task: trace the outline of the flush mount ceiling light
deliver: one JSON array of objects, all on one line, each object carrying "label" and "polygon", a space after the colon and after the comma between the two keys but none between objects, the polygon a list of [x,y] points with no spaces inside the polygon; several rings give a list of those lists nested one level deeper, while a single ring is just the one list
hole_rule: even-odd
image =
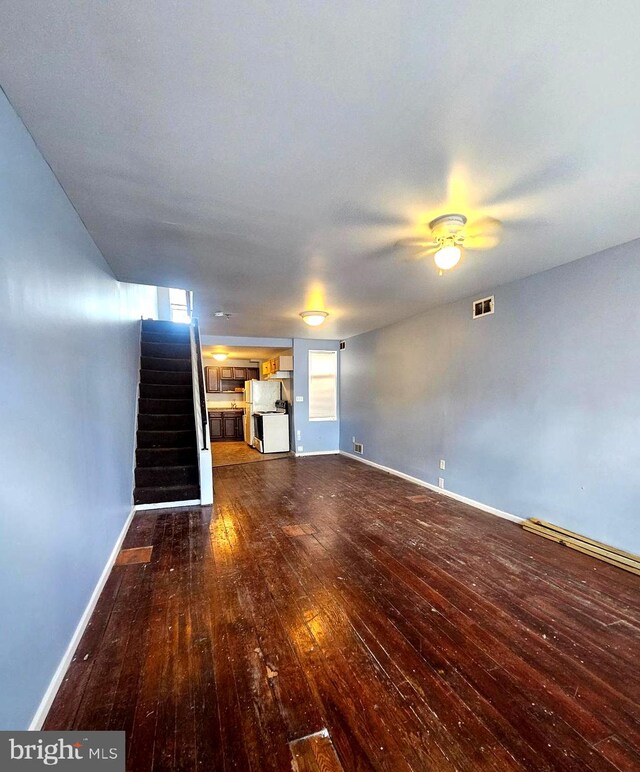
[{"label": "flush mount ceiling light", "polygon": [[228,357],[228,353],[213,353],[212,356],[216,361],[221,361],[219,362],[225,361]]},{"label": "flush mount ceiling light", "polygon": [[306,324],[313,327],[321,325],[325,320],[328,316],[328,313],[323,311],[317,311],[310,310],[299,313],[301,317]]}]

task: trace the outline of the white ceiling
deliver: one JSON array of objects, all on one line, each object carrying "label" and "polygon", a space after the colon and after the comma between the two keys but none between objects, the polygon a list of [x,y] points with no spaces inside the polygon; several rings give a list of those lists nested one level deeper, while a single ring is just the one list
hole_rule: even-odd
[{"label": "white ceiling", "polygon": [[[140,0],[80,3],[75,0],[4,0],[0,7],[0,81],[120,280],[192,288],[205,333],[236,335],[345,337],[638,237],[640,158],[640,45],[640,4],[635,0],[571,0],[439,2],[217,3]],[[489,252],[469,253],[456,271],[439,278],[431,261],[407,262],[381,248],[420,230],[432,215],[452,210],[501,218],[506,227],[502,245]],[[319,331],[305,327],[296,315],[306,307],[323,305],[332,315]],[[233,313],[229,322],[211,318],[216,309]]]}]

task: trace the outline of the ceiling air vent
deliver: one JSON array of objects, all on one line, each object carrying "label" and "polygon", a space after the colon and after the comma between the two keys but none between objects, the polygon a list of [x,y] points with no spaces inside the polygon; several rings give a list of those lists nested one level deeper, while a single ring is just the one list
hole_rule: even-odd
[{"label": "ceiling air vent", "polygon": [[354,452],[359,454],[363,454],[364,450],[364,448],[363,443],[355,442],[353,442],[353,448]]},{"label": "ceiling air vent", "polygon": [[346,347],[346,341],[340,341],[340,342],[339,346],[340,350],[344,350]]},{"label": "ceiling air vent", "polygon": [[494,313],[495,305],[494,295],[473,302],[473,319]]}]

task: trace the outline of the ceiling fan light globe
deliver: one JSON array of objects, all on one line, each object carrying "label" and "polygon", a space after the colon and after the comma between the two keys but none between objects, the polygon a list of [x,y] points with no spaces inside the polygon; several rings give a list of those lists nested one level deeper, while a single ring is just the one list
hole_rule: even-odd
[{"label": "ceiling fan light globe", "polygon": [[450,245],[441,248],[434,254],[434,260],[437,267],[442,270],[448,270],[454,267],[459,261],[461,257],[461,249],[456,246]]},{"label": "ceiling fan light globe", "polygon": [[220,362],[224,361],[228,358],[228,354],[226,353],[216,353],[212,354],[212,356],[216,361],[220,361]]}]

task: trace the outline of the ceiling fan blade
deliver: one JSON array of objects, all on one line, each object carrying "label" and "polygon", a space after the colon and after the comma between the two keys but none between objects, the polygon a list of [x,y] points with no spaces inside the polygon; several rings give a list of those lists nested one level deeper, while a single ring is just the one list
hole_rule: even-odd
[{"label": "ceiling fan blade", "polygon": [[421,249],[411,254],[406,255],[404,259],[405,261],[410,262],[418,261],[426,258],[435,254],[438,249],[438,245],[432,245],[425,249]]},{"label": "ceiling fan blade", "polygon": [[420,246],[425,248],[434,246],[434,242],[433,239],[427,236],[421,237],[410,237],[401,239],[396,242],[397,247],[405,247]]},{"label": "ceiling fan blade", "polygon": [[466,226],[465,230],[468,237],[472,237],[477,235],[488,236],[500,236],[504,228],[503,223],[495,218],[486,216],[473,221]]},{"label": "ceiling fan blade", "polygon": [[580,173],[582,166],[578,157],[574,156],[559,156],[548,160],[544,165],[513,181],[492,195],[488,200],[484,201],[484,206],[492,206],[503,204],[549,191],[574,181]]},{"label": "ceiling fan blade", "polygon": [[497,219],[490,217],[483,217],[472,222],[466,227],[465,232],[464,247],[471,250],[484,250],[494,248],[500,242],[504,228],[502,223]]},{"label": "ceiling fan blade", "polygon": [[406,218],[388,212],[372,210],[355,205],[347,204],[334,212],[333,220],[335,224],[339,226],[356,227],[395,227],[406,226],[410,224]]},{"label": "ceiling fan blade", "polygon": [[361,256],[368,260],[378,260],[385,259],[394,255],[399,249],[398,245],[395,242],[390,244],[386,244],[376,249],[367,252]]},{"label": "ceiling fan blade", "polygon": [[512,219],[510,218],[507,222],[506,227],[510,230],[525,230],[534,228],[547,227],[551,226],[553,224],[548,220],[537,218],[520,218]]},{"label": "ceiling fan blade", "polygon": [[474,236],[469,236],[465,238],[463,246],[466,249],[479,251],[492,249],[500,243],[500,237],[493,235],[485,235],[479,234]]}]

